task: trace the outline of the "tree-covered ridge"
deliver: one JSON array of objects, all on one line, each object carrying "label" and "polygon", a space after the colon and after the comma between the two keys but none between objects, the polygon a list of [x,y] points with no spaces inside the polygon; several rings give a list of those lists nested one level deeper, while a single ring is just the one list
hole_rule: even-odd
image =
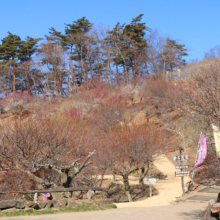
[{"label": "tree-covered ridge", "polygon": [[0,92],[3,97],[19,91],[26,91],[30,94],[49,96],[68,96],[73,92],[75,88],[91,79],[98,77],[113,84],[119,84],[124,82],[136,84],[138,82],[153,75],[162,75],[169,71],[174,71],[187,65],[184,57],[188,55],[184,44],[180,44],[176,41],[170,38],[162,38],[148,27],[142,21],[143,13],[132,19],[131,24],[123,24],[117,23],[113,29],[109,29],[102,27],[95,27],[85,16],[69,24],[65,24],[65,30],[59,31],[53,27],[49,28],[49,34],[45,35],[45,39],[28,37],[24,41],[18,36],[8,32],[8,36],[3,39],[0,48]]}]

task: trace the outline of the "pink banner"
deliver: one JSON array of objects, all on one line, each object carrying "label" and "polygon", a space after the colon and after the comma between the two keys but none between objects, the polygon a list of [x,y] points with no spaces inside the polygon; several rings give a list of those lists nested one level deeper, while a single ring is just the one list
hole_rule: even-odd
[{"label": "pink banner", "polygon": [[204,161],[207,155],[207,147],[206,138],[202,133],[200,137],[199,147],[198,154],[196,162],[194,166],[195,168],[202,169],[198,166],[202,166],[201,165]]}]

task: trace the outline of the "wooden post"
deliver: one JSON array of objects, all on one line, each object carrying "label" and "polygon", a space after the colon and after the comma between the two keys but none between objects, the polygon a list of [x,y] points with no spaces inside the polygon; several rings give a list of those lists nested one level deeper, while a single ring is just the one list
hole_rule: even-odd
[{"label": "wooden post", "polygon": [[[150,195],[148,196],[152,197],[152,187],[150,183],[149,186],[149,193]],[[148,174],[148,178],[150,178],[150,174]]]},{"label": "wooden post", "polygon": [[34,201],[36,202],[38,198],[38,194],[37,191],[34,195]]},{"label": "wooden post", "polygon": [[[184,181],[184,176],[181,177],[181,182],[182,186],[183,196],[185,194]],[[180,159],[182,155],[182,151],[183,149],[181,147],[181,145],[179,145],[180,157]],[[181,159],[180,161],[180,166],[182,166],[182,162],[183,163]],[[182,171],[183,171],[183,169],[179,169]]]}]

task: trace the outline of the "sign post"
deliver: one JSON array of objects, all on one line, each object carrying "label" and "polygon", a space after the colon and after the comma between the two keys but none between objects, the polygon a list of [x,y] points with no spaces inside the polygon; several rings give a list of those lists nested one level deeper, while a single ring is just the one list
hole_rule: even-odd
[{"label": "sign post", "polygon": [[190,167],[187,165],[183,165],[183,161],[189,161],[189,155],[182,155],[182,150],[183,150],[181,146],[182,145],[179,145],[179,149],[180,155],[176,156],[173,156],[172,159],[173,162],[180,162],[180,165],[175,167],[177,168],[175,169],[180,169],[180,172],[176,172],[175,175],[177,177],[181,177],[181,182],[183,194],[185,194],[184,181],[184,176],[188,176],[190,175],[190,171],[183,171],[183,169],[186,169]]},{"label": "sign post", "polygon": [[[182,188],[183,194],[185,194],[184,181],[184,176],[181,177]],[[179,146],[180,156],[182,156],[182,149],[180,145]],[[182,159],[180,162],[180,166],[184,165],[182,163]],[[180,169],[181,171],[184,169]]]},{"label": "sign post", "polygon": [[156,178],[144,178],[144,184],[149,184],[149,192],[151,198],[152,196],[152,185],[156,184]]}]

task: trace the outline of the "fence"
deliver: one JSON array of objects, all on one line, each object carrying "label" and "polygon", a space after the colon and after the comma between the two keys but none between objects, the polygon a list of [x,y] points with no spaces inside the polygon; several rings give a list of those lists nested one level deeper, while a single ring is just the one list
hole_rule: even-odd
[{"label": "fence", "polygon": [[0,192],[0,194],[16,194],[14,195],[21,194],[34,194],[34,201],[37,201],[38,195],[40,193],[52,193],[67,192],[84,191],[90,191],[88,190],[99,191],[105,191],[106,189],[107,188],[97,187],[80,187],[78,188],[69,188],[53,189],[39,190],[35,190],[19,191],[10,191]]}]

